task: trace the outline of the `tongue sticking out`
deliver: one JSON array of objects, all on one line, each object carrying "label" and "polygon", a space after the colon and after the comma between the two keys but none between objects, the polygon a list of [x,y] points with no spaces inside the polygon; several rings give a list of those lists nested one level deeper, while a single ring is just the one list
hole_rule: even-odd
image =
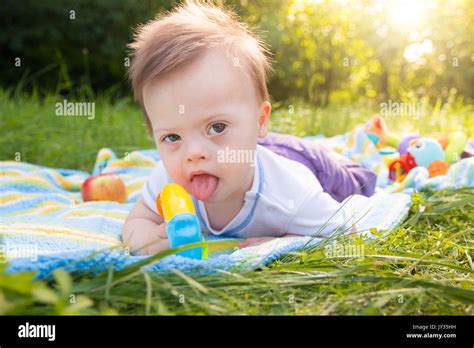
[{"label": "tongue sticking out", "polygon": [[206,174],[201,174],[199,175],[195,175],[192,180],[192,193],[197,199],[202,201],[206,199],[213,194],[216,189],[218,181],[218,178],[212,175]]}]

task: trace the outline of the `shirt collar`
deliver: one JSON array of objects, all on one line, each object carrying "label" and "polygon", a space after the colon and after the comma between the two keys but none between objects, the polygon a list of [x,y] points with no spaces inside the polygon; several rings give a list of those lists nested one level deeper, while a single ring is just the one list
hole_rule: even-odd
[{"label": "shirt collar", "polygon": [[241,231],[251,220],[255,211],[257,203],[263,188],[263,179],[264,175],[263,170],[263,166],[257,153],[256,155],[255,168],[253,182],[251,188],[244,195],[244,202],[243,206],[237,215],[221,230],[216,230],[212,229],[209,223],[207,214],[204,202],[198,200],[193,196],[193,201],[195,205],[197,214],[201,224],[205,226],[208,231],[215,235],[220,235],[225,233],[228,237]]}]

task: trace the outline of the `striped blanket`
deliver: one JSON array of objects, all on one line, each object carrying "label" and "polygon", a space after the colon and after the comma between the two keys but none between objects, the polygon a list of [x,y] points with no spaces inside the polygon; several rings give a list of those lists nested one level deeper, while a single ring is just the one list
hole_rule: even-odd
[{"label": "striped blanket", "polygon": [[[105,148],[99,152],[92,172],[47,167],[23,162],[7,161],[0,162],[0,219],[0,256],[8,263],[7,272],[13,272],[29,270],[37,271],[37,277],[42,278],[58,267],[74,271],[92,270],[97,273],[107,269],[111,262],[117,270],[142,260],[147,257],[129,255],[121,239],[121,228],[130,210],[140,195],[142,187],[159,158],[155,150],[134,151],[119,159],[112,150]],[[434,188],[453,188],[461,186],[474,186],[474,159],[466,159],[455,164],[446,175],[435,180],[428,179],[425,173],[416,173],[416,178],[402,187],[388,185],[388,175],[376,150],[369,141],[357,141],[360,134],[356,131],[331,138],[314,137],[309,140],[320,142],[329,148],[362,163],[378,173],[378,189],[373,197],[353,196],[344,203],[350,210],[360,232],[368,234],[371,228],[376,228],[380,231],[389,231],[395,227],[407,216],[411,201],[410,193],[415,189]],[[303,237],[273,239],[263,244],[242,249],[233,248],[212,252],[207,260],[193,260],[175,255],[168,256],[156,263],[145,267],[153,271],[166,272],[173,268],[189,272],[210,273],[219,270],[243,271],[255,269],[289,252],[302,249],[320,242],[319,238]],[[88,176],[101,173],[114,173],[120,176],[126,185],[128,201],[123,204],[112,202],[83,202],[80,193],[80,185]]]}]

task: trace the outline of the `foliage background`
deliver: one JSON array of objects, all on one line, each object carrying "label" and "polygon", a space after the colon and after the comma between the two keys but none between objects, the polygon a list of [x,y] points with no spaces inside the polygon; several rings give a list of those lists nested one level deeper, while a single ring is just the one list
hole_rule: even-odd
[{"label": "foliage background", "polygon": [[[414,1],[350,0],[231,0],[221,2],[235,9],[242,19],[258,30],[271,49],[275,72],[269,82],[270,93],[275,102],[298,98],[317,106],[342,101],[353,101],[365,98],[380,100],[414,97],[448,98],[450,89],[469,101],[474,97],[474,66],[473,62],[474,8],[469,0],[420,0]],[[140,24],[173,7],[176,2],[162,0],[124,1],[106,0],[24,1],[4,0],[0,5],[0,20],[3,24],[0,41],[3,52],[0,58],[1,83],[6,87],[20,88],[45,94],[51,92],[67,95],[81,87],[90,94],[103,91],[114,92],[113,96],[125,96],[131,93],[125,77],[127,52],[126,44],[132,40],[133,30]],[[21,67],[14,65],[16,57],[21,58]]]}]

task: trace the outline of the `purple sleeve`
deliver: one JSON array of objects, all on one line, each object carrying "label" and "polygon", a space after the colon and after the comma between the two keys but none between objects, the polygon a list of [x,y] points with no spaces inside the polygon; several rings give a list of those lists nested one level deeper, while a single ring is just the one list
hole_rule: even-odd
[{"label": "purple sleeve", "polygon": [[361,194],[365,196],[370,196],[374,193],[376,181],[376,174],[361,165],[335,153],[329,151],[319,144],[295,136],[275,133],[268,133],[267,137],[257,140],[259,144],[278,154],[301,163],[308,167],[313,173],[319,181],[324,191],[331,195],[336,201],[341,202],[347,197],[352,194]]}]

